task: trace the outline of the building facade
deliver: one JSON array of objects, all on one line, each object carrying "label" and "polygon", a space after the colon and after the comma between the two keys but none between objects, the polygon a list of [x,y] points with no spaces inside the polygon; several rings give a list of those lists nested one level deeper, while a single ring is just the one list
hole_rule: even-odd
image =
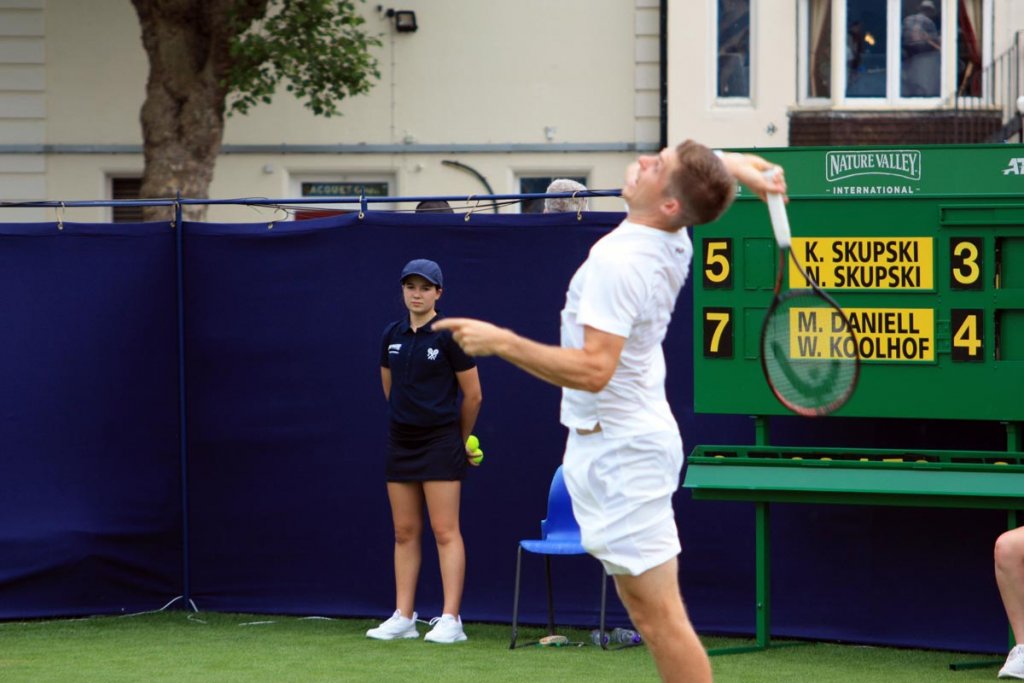
[{"label": "building facade", "polygon": [[[379,79],[370,93],[341,103],[342,117],[317,118],[283,90],[268,104],[229,119],[209,196],[297,198],[363,190],[370,196],[464,195],[472,208],[474,195],[541,192],[552,177],[574,177],[595,190],[620,187],[623,167],[636,155],[690,137],[721,147],[780,147],[790,145],[911,144],[978,141],[1013,136],[1021,74],[1017,34],[1024,26],[1024,0],[466,0],[407,0],[400,6],[361,4],[369,32],[379,35]],[[128,0],[0,0],[0,198],[7,202],[135,198],[144,165],[139,117],[148,69],[136,13]],[[212,207],[209,220],[251,220],[274,212],[235,207]],[[110,208],[75,208],[67,220],[131,220],[130,209],[116,216]],[[53,220],[52,209],[6,209],[3,220]],[[416,31],[400,30],[395,12],[414,12]],[[619,210],[618,199],[597,199],[593,209]],[[533,210],[516,204],[502,211]]]},{"label": "building facade", "polygon": [[[514,3],[472,0],[409,0],[396,7],[363,3],[367,31],[379,35],[382,45],[375,50],[381,77],[369,93],[341,103],[342,117],[318,118],[282,90],[271,104],[229,118],[210,193],[213,198],[256,197],[290,198],[358,187],[386,196],[502,194],[544,190],[551,177],[576,177],[595,190],[620,187],[623,168],[638,152],[657,150],[660,132],[659,0],[520,0]],[[0,0],[0,194],[4,201],[105,199],[132,196],[144,167],[139,117],[148,69],[136,14],[129,0]],[[208,220],[259,220],[248,208],[213,207]],[[108,220],[112,210],[79,208],[67,211],[67,220]],[[53,220],[53,210],[8,210],[3,219]],[[391,9],[415,13],[416,31],[398,31]],[[605,198],[592,203],[595,209],[619,210],[619,200]]]},{"label": "building facade", "polygon": [[696,2],[672,2],[668,19],[670,140],[693,131],[717,145],[744,147],[753,146],[964,143],[1014,139],[1020,131],[1016,99],[1022,92],[1018,31],[1024,28],[1024,2],[1017,0],[703,0]]}]

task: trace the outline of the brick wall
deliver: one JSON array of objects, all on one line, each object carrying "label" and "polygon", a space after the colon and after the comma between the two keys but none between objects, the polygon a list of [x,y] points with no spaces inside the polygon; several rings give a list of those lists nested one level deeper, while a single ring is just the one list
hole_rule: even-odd
[{"label": "brick wall", "polygon": [[990,137],[1002,128],[1000,112],[962,112],[958,115],[951,111],[897,112],[801,111],[790,113],[789,142],[790,146],[825,146],[970,143],[990,141]]}]

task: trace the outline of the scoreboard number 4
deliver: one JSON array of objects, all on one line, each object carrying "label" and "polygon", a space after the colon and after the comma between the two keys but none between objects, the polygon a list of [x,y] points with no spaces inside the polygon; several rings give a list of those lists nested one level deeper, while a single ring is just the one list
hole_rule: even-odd
[{"label": "scoreboard number 4", "polygon": [[951,327],[953,331],[952,344],[952,360],[963,362],[978,362],[984,360],[983,330],[983,311],[979,309],[952,309],[951,314]]}]

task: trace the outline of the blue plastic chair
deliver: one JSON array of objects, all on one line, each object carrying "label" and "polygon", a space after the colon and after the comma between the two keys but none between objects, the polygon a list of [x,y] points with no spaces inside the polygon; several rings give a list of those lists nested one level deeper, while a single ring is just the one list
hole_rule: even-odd
[{"label": "blue plastic chair", "polygon": [[[556,470],[551,482],[548,499],[547,518],[541,521],[541,538],[522,540],[518,544],[510,649],[515,649],[518,633],[518,611],[520,590],[522,551],[543,555],[545,559],[547,590],[548,634],[555,635],[551,556],[581,555],[587,553],[582,545],[579,526],[574,516],[568,491],[565,485],[561,465]],[[607,576],[601,565],[600,632],[605,633],[605,623]],[[602,648],[607,650],[607,645],[602,640]]]}]

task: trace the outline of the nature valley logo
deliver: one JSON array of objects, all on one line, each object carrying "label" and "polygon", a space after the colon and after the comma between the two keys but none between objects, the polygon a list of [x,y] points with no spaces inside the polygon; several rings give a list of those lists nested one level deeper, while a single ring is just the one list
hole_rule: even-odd
[{"label": "nature valley logo", "polygon": [[[921,152],[917,150],[854,150],[826,152],[826,181],[833,184],[828,191],[835,196],[878,196],[911,195],[920,190],[921,170]],[[910,180],[915,184],[906,184]]]},{"label": "nature valley logo", "polygon": [[850,178],[869,175],[892,176],[908,180],[921,181],[921,152],[917,150],[865,150],[863,151],[835,151],[826,153],[826,180],[831,183]]}]

